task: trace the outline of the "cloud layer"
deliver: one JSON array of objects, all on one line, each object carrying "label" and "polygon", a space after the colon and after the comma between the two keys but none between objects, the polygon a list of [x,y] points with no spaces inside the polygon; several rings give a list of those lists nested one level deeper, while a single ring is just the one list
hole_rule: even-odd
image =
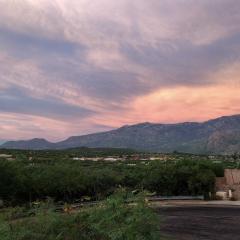
[{"label": "cloud layer", "polygon": [[240,67],[240,2],[236,0],[130,0],[97,0],[93,1],[81,0],[0,0],[0,121],[1,139],[10,139],[40,137],[46,137],[51,140],[59,140],[68,136],[106,130],[126,124],[131,124],[143,121],[164,122],[193,121],[201,121],[218,116],[239,113]]}]

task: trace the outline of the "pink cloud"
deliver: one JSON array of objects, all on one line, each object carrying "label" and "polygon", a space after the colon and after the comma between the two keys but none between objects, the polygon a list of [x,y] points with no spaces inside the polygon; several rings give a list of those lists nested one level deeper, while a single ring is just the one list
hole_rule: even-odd
[{"label": "pink cloud", "polygon": [[[108,0],[89,1],[85,0],[30,0],[16,1],[2,0],[0,4],[1,13],[0,19],[0,120],[1,138],[10,139],[40,137],[45,137],[51,140],[59,140],[69,136],[89,133],[141,122],[160,122],[203,121],[223,115],[231,115],[240,112],[239,104],[240,76],[240,61],[239,54],[240,24],[239,3],[234,0],[204,0],[200,1],[192,0],[175,1],[165,0],[122,0],[118,1]],[[16,100],[10,104],[11,99]]]}]

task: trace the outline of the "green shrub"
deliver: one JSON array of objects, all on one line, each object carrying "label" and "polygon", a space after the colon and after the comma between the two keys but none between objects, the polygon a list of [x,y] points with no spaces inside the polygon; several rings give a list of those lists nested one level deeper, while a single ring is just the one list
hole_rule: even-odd
[{"label": "green shrub", "polygon": [[69,214],[62,214],[56,213],[51,210],[38,212],[36,216],[20,219],[12,219],[7,222],[6,220],[0,222],[0,232],[1,240],[84,240],[151,240],[160,239],[159,230],[159,219],[145,203],[143,197],[130,197],[126,192],[122,191],[95,207],[83,209],[79,213]]}]

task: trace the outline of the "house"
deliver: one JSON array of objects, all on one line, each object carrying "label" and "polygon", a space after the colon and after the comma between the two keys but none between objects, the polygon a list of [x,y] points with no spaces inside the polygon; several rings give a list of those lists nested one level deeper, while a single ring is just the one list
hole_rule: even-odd
[{"label": "house", "polygon": [[225,169],[224,173],[224,177],[220,178],[216,178],[216,196],[224,200],[230,199],[239,200],[240,200],[240,169]]}]

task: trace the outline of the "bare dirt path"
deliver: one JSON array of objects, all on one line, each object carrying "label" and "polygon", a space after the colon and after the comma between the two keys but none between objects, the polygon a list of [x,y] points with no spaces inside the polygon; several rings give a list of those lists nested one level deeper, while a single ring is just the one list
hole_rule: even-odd
[{"label": "bare dirt path", "polygon": [[163,221],[162,226],[162,231],[164,235],[170,236],[170,239],[181,240],[240,240],[240,207],[213,206],[173,206],[171,207],[165,207],[157,209],[158,213],[162,216]]}]

